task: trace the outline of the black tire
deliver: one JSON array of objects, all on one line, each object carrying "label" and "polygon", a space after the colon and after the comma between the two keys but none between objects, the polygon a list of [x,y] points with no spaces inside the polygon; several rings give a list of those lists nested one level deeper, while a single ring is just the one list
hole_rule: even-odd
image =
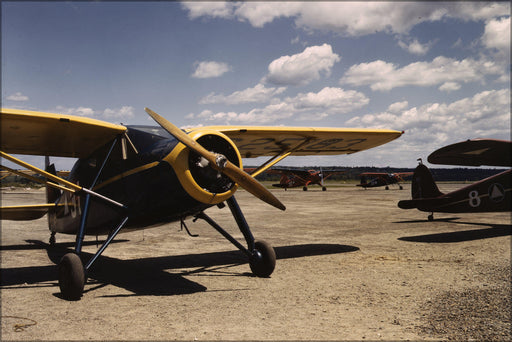
[{"label": "black tire", "polygon": [[323,186],[322,189],[322,191],[326,191],[327,190],[325,186]]},{"label": "black tire", "polygon": [[303,188],[303,191],[307,191],[308,189],[305,185]]},{"label": "black tire", "polygon": [[431,215],[428,215],[428,221],[433,221],[434,219],[434,218],[433,214],[429,214]]},{"label": "black tire", "polygon": [[59,281],[59,285],[61,292],[63,298],[67,300],[78,300],[82,295],[85,282],[85,271],[80,257],[74,253],[67,253],[62,258],[58,265]]},{"label": "black tire", "polygon": [[385,190],[389,190],[389,186],[387,186],[386,185]]},{"label": "black tire", "polygon": [[250,266],[251,270],[255,276],[265,278],[270,276],[273,272],[275,268],[276,261],[276,257],[275,252],[271,245],[264,241],[255,241],[255,248],[254,255],[250,261]]}]

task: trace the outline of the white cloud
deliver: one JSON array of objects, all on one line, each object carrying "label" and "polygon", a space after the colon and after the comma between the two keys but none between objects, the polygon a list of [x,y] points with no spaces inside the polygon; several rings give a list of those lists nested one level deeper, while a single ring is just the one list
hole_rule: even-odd
[{"label": "white cloud", "polygon": [[453,82],[446,82],[438,88],[440,89],[438,90],[449,92],[458,90],[462,87],[461,86],[459,83]]},{"label": "white cloud", "polygon": [[452,103],[433,103],[408,109],[404,106],[402,111],[394,112],[390,111],[354,117],[346,122],[350,127],[359,126],[381,128],[391,128],[405,131],[403,143],[407,143],[408,149],[415,150],[430,151],[450,143],[478,137],[489,138],[506,139],[510,137],[510,89],[502,89],[480,92],[471,97],[461,99]]},{"label": "white cloud", "polygon": [[111,120],[119,121],[123,119],[129,119],[134,117],[134,107],[130,106],[122,106],[118,108],[107,108],[103,110],[95,110],[91,108],[87,107],[73,107],[57,106],[54,110],[50,110],[50,112],[60,113],[70,115],[82,116],[87,117],[93,117],[97,119],[108,121],[113,121]]},{"label": "white cloud", "polygon": [[247,124],[266,124],[285,119],[290,119],[295,118],[298,120],[320,120],[332,115],[342,115],[363,107],[369,103],[369,99],[362,93],[352,90],[347,91],[340,88],[325,87],[317,93],[300,93],[293,97],[288,97],[281,101],[277,99],[270,104],[262,108],[255,108],[247,112],[238,113],[234,112],[221,112],[215,113],[210,110],[206,110],[196,116],[191,116],[188,118],[196,118],[207,121],[214,121],[220,124],[242,123]]},{"label": "white cloud", "polygon": [[17,92],[13,94],[6,97],[6,100],[14,101],[18,102],[22,102],[30,100],[29,99],[29,97],[25,95],[24,96],[21,92]]},{"label": "white cloud", "polygon": [[268,67],[268,73],[264,80],[271,83],[285,85],[305,85],[320,78],[322,74],[329,76],[333,65],[340,60],[339,56],[333,52],[332,47],[328,44],[324,44],[320,46],[313,46],[306,48],[303,52],[290,56],[283,56],[271,62]]},{"label": "white cloud", "polygon": [[182,7],[183,8],[189,11],[189,19],[195,19],[200,17],[207,16],[217,18],[231,18],[233,15],[233,11],[235,7],[235,4],[231,2],[213,1],[206,2],[198,1],[186,1],[181,3]]},{"label": "white cloud", "polygon": [[210,61],[203,61],[201,62],[194,62],[195,68],[196,68],[194,72],[191,76],[195,78],[212,78],[221,76],[225,73],[231,70],[231,68],[228,64],[220,62]]},{"label": "white cloud", "polygon": [[408,43],[407,43],[401,40],[398,43],[401,48],[407,51],[412,54],[419,55],[424,55],[428,52],[432,45],[432,43],[430,42],[425,44],[421,44],[417,39],[415,39]]},{"label": "white cloud", "polygon": [[340,88],[326,87],[317,93],[310,92],[305,94],[301,93],[294,97],[285,99],[285,101],[293,105],[297,111],[324,111],[333,114],[344,114],[362,107],[369,103],[369,99],[362,93],[352,90],[347,91]]},{"label": "white cloud", "polygon": [[388,111],[394,113],[399,112],[403,110],[408,107],[408,101],[404,101],[400,102],[396,102],[392,104],[388,107]]},{"label": "white cloud", "polygon": [[400,68],[394,64],[385,62],[380,60],[368,63],[363,63],[351,66],[345,74],[340,80],[340,84],[348,84],[358,86],[369,85],[372,90],[377,91],[387,91],[397,87],[410,86],[432,86],[449,82],[467,82],[482,81],[486,75],[500,75],[504,70],[494,62],[482,60],[476,60],[469,58],[461,61],[441,56],[435,58],[432,62],[416,62]]},{"label": "white cloud", "polygon": [[71,107],[57,106],[55,111],[53,111],[53,112],[65,114],[69,115],[73,115],[91,117],[95,115],[96,113],[92,108],[86,107],[75,107],[77,108]]},{"label": "white cloud", "polygon": [[215,104],[219,103],[231,105],[246,103],[258,102],[262,103],[265,102],[269,102],[274,96],[279,94],[285,91],[287,87],[278,87],[280,88],[271,87],[267,88],[262,84],[257,84],[256,86],[239,91],[236,91],[229,95],[218,94],[212,93],[202,98],[199,102],[201,104]]},{"label": "white cloud", "polygon": [[238,8],[234,11],[234,15],[241,21],[248,21],[253,27],[262,27],[266,24],[272,22],[274,19],[282,17],[293,17],[299,14],[303,5],[299,2],[250,2],[239,3]]},{"label": "white cloud", "polygon": [[492,3],[488,2],[331,2],[240,2],[232,3],[184,2],[182,6],[189,11],[189,18],[194,19],[201,17],[218,17],[249,22],[253,27],[261,27],[279,18],[291,18],[295,20],[296,26],[308,31],[315,30],[335,32],[347,36],[359,36],[382,32],[397,34],[408,34],[413,27],[423,22],[431,22],[438,21],[448,18],[454,18],[466,21],[473,21],[486,20],[510,14],[510,4],[506,2]]},{"label": "white cloud", "polygon": [[121,108],[113,109],[108,108],[103,111],[103,116],[108,119],[125,119],[134,117],[134,108],[131,106],[122,106]]},{"label": "white cloud", "polygon": [[493,20],[488,21],[485,26],[485,30],[482,39],[484,46],[490,49],[496,49],[503,53],[510,53],[510,17],[506,17],[508,18],[504,18]]}]

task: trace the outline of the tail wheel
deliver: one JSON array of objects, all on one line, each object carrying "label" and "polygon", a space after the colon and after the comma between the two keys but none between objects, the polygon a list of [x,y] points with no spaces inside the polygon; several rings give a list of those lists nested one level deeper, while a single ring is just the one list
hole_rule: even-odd
[{"label": "tail wheel", "polygon": [[303,191],[307,191],[308,189],[305,185],[303,188]]},{"label": "tail wheel", "polygon": [[250,268],[254,275],[265,278],[270,276],[273,272],[275,268],[276,261],[276,257],[274,249],[267,242],[263,241],[256,241],[253,256],[250,261]]},{"label": "tail wheel", "polygon": [[66,253],[58,264],[59,280],[59,285],[63,298],[69,300],[78,300],[82,295],[85,282],[85,271],[80,257],[74,253]]},{"label": "tail wheel", "polygon": [[323,186],[322,189],[322,191],[326,191],[327,190],[325,186]]}]

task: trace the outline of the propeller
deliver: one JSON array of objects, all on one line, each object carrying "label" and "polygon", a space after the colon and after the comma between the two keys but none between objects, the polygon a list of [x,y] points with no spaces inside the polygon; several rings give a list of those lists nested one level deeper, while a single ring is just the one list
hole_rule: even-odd
[{"label": "propeller", "polygon": [[269,191],[253,177],[229,161],[224,155],[208,151],[184,132],[164,118],[150,109],[145,107],[145,111],[163,128],[183,144],[207,160],[214,169],[224,174],[232,180],[237,183],[246,190],[263,201],[279,209],[284,210],[287,208]]}]

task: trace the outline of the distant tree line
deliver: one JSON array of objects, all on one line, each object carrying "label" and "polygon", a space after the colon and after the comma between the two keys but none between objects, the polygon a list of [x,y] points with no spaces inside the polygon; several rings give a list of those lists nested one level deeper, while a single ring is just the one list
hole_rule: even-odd
[{"label": "distant tree line", "polygon": [[[489,168],[431,168],[432,175],[436,181],[477,181],[497,174],[506,170],[507,169]],[[384,173],[413,172],[414,168],[377,167],[346,167],[332,166],[322,167],[318,166],[304,167],[280,167],[278,168],[289,169],[313,170],[334,171],[344,171],[344,173],[330,176],[329,180],[338,180],[342,181],[349,180],[360,180],[360,174],[365,172]],[[256,177],[258,180],[265,181],[275,181],[280,179],[280,174],[269,174],[265,172]],[[250,166],[246,168],[251,168]]]}]

